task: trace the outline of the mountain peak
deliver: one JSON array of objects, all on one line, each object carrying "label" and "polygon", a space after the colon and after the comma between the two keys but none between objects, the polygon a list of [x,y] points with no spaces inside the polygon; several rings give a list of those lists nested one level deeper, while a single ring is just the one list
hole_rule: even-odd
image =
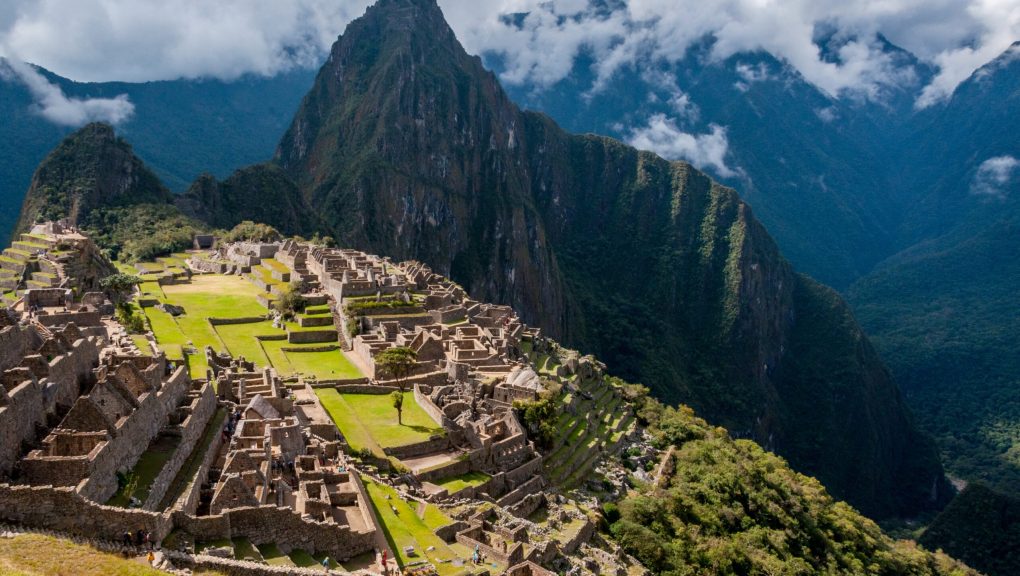
[{"label": "mountain peak", "polygon": [[97,208],[147,203],[167,204],[172,201],[172,194],[134,153],[130,145],[116,136],[114,128],[107,123],[95,122],[86,125],[68,136],[46,157],[36,170],[24,202],[17,230],[26,231],[36,220],[54,220],[67,218],[76,225],[85,219],[90,211]]},{"label": "mountain peak", "polygon": [[[366,251],[425,262],[482,299],[512,306],[544,333],[607,359],[626,378],[647,383],[664,399],[688,403],[720,424],[775,448],[803,470],[818,474],[835,492],[871,514],[914,513],[944,498],[942,474],[934,448],[911,426],[898,392],[839,296],[795,274],[760,223],[733,190],[719,185],[686,163],[671,162],[605,137],[569,135],[544,115],[520,111],[477,57],[468,56],[432,0],[380,0],[340,36],[278,148],[277,159],[338,242]],[[845,409],[839,402],[861,407],[852,423],[836,415]],[[833,375],[832,363],[844,362],[847,368]],[[831,335],[824,344],[816,334]]]}]

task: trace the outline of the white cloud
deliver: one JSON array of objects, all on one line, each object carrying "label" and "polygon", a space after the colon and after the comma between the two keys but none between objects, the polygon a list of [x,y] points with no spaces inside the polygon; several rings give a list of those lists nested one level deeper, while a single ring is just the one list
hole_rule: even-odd
[{"label": "white cloud", "polygon": [[368,0],[213,0],[2,0],[9,7],[0,11],[0,45],[0,55],[32,62],[79,81],[145,81],[167,79],[209,77],[232,79],[247,73],[269,75],[298,66],[319,67],[329,47],[350,20],[364,12]]},{"label": "white cloud", "polygon": [[[507,67],[502,79],[508,82],[530,82],[546,86],[568,75],[582,50],[593,55],[597,91],[623,66],[682,60],[690,47],[711,34],[716,40],[711,57],[716,60],[747,51],[765,50],[786,61],[809,81],[831,94],[876,97],[883,86],[900,85],[914,78],[881,49],[878,32],[941,67],[938,77],[925,91],[918,105],[927,105],[947,96],[960,81],[1020,38],[1020,1],[1004,0],[686,0],[438,0],[456,32],[470,52],[503,54]],[[363,13],[372,0],[216,0],[0,0],[0,55],[33,62],[79,81],[117,80],[140,81],[190,77],[234,78],[246,73],[271,74],[297,66],[317,66],[348,21]],[[820,29],[833,30],[840,41],[834,59],[824,57],[816,42]],[[528,13],[518,25],[508,23],[504,15]]]},{"label": "white cloud", "polygon": [[725,159],[728,152],[728,142],[725,128],[715,125],[710,125],[710,132],[705,134],[691,134],[682,131],[673,120],[662,114],[657,114],[650,117],[646,125],[632,130],[627,138],[629,144],[639,149],[652,151],[667,159],[674,160],[683,159],[700,168],[712,168],[720,177],[732,177],[739,174],[728,166]]},{"label": "white cloud", "polygon": [[749,89],[750,85],[756,82],[762,82],[771,79],[768,65],[764,62],[760,62],[756,65],[752,65],[744,63],[737,63],[735,67],[735,72],[740,76],[741,80],[735,83],[735,87],[739,90],[743,92]]},{"label": "white cloud", "polygon": [[60,88],[50,82],[32,67],[21,62],[0,60],[0,75],[9,81],[19,81],[27,87],[35,100],[35,106],[39,114],[54,123],[65,126],[78,127],[93,121],[101,121],[116,125],[128,119],[134,113],[134,106],[124,94],[111,98],[68,98]]},{"label": "white cloud", "polygon": [[[1017,0],[787,0],[780,2],[761,0],[623,0],[613,3],[576,1],[565,3],[540,0],[443,0],[462,40],[474,52],[492,51],[502,55],[507,65],[503,80],[513,83],[526,81],[549,85],[567,74],[581,50],[594,54],[597,90],[622,66],[658,60],[674,62],[683,58],[690,47],[710,35],[716,39],[711,57],[717,61],[742,52],[765,50],[788,62],[810,82],[834,96],[878,98],[884,86],[908,86],[917,78],[911,69],[904,70],[883,48],[877,34],[882,34],[921,57],[944,66],[935,87],[926,92],[927,100],[941,98],[976,68],[1005,49],[1020,36]],[[833,29],[841,42],[835,49],[835,59],[825,57],[816,42],[819,29]],[[499,12],[529,12],[519,26],[510,25],[493,13],[490,4],[500,6]]]},{"label": "white cloud", "polygon": [[1015,180],[1014,173],[1020,165],[1020,159],[1007,155],[987,159],[979,167],[971,184],[971,193],[979,196],[1003,199],[1008,191],[1008,186]]}]

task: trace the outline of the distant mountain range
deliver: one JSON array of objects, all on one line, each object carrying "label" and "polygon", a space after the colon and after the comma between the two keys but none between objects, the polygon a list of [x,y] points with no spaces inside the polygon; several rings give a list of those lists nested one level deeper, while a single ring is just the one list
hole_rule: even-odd
[{"label": "distant mountain range", "polygon": [[[516,85],[508,88],[512,98],[531,109],[544,111],[572,131],[601,133],[632,140],[654,118],[663,118],[679,131],[695,135],[711,134],[714,125],[726,129],[725,169],[709,164],[706,170],[741,193],[795,266],[844,292],[907,395],[923,427],[936,436],[953,474],[1020,494],[1020,359],[1013,347],[1020,330],[1020,209],[1020,44],[1016,44],[959,86],[949,101],[920,110],[914,109],[914,96],[933,74],[930,67],[886,41],[883,49],[901,67],[911,69],[913,81],[878,93],[878,99],[834,98],[808,83],[791,67],[765,53],[741,54],[713,64],[704,55],[708,42],[673,65],[648,63],[642,68],[626,68],[596,92],[589,59],[578,59],[571,75],[551,87]],[[489,59],[496,71],[502,67],[499,59]]]}]

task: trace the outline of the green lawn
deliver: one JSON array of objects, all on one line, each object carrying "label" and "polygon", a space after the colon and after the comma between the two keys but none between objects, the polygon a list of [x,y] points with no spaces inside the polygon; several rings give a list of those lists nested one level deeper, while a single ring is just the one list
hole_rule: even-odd
[{"label": "green lawn", "polygon": [[[345,355],[339,350],[314,352],[308,351],[281,350],[290,366],[293,373],[300,373],[307,376],[313,375],[320,380],[347,379],[355,379],[364,377],[361,371],[347,359]],[[293,348],[294,344],[286,347]]]},{"label": "green lawn", "polygon": [[133,334],[129,336],[135,345],[143,355],[150,356],[152,355],[148,340],[144,335]]},{"label": "green lawn", "polygon": [[234,538],[232,541],[235,559],[240,560],[248,560],[258,562],[264,561],[259,550],[253,545],[249,539],[245,538]]},{"label": "green lawn", "polygon": [[[207,345],[219,352],[227,352],[236,357],[243,356],[261,368],[272,364],[283,377],[301,374],[322,379],[345,379],[360,378],[364,375],[339,351],[315,352],[284,352],[282,348],[313,348],[321,345],[296,345],[281,341],[259,341],[258,336],[284,335],[289,331],[331,330],[331,326],[300,328],[296,323],[288,323],[287,330],[275,329],[269,320],[249,323],[213,326],[208,318],[244,318],[265,316],[268,310],[258,302],[259,289],[246,279],[236,276],[214,275],[195,275],[190,283],[161,286],[154,282],[142,283],[141,291],[161,301],[184,307],[185,313],[175,318],[154,308],[147,308],[145,312],[158,344],[172,360],[184,360],[182,348],[190,344],[197,352],[186,359],[193,377],[204,377],[207,369],[204,350]],[[328,305],[314,309],[317,313],[329,312]],[[153,268],[163,264],[150,264]]]},{"label": "green lawn", "polygon": [[231,355],[235,357],[244,356],[247,360],[254,361],[260,367],[265,366],[271,363],[257,337],[261,335],[286,334],[283,330],[273,328],[271,321],[264,321],[242,324],[229,324],[216,326],[215,330]]},{"label": "green lawn", "polygon": [[[417,501],[410,504],[400,499],[399,495],[391,487],[365,479],[365,485],[374,509],[381,523],[385,535],[402,566],[423,559],[431,560],[441,576],[453,576],[471,573],[469,568],[452,566],[449,560],[459,557],[469,563],[472,552],[465,547],[457,544],[448,545],[432,531],[444,524],[432,525],[426,520],[450,522],[446,517],[426,514],[424,520],[416,515]],[[413,546],[418,556],[412,557],[406,556],[403,551],[406,546]],[[430,546],[436,547],[431,551],[425,551]]]},{"label": "green lawn", "polygon": [[256,298],[260,292],[254,285],[239,276],[213,275],[195,275],[190,283],[163,286],[163,291],[170,302],[183,306],[188,315],[221,318],[234,318],[263,315],[267,312],[258,302]]},{"label": "green lawn", "polygon": [[442,479],[433,483],[447,489],[451,495],[465,488],[478,486],[488,481],[491,477],[483,472],[472,471],[467,473]]},{"label": "green lawn", "polygon": [[290,269],[282,263],[274,259],[262,259],[262,265],[267,268],[270,269],[285,273],[289,273]]},{"label": "green lawn", "polygon": [[351,446],[356,450],[367,448],[380,457],[383,448],[400,446],[428,440],[432,435],[443,433],[443,428],[435,423],[414,400],[413,392],[408,391],[404,393],[402,424],[397,422],[397,412],[392,405],[392,399],[389,394],[380,395],[364,394],[341,394],[333,389],[321,389],[317,392],[323,404]]},{"label": "green lawn", "polygon": [[[318,559],[304,550],[299,549],[295,549],[288,555],[294,566],[305,568],[313,568],[325,571],[321,563],[325,555],[321,555]],[[328,563],[332,570],[340,566],[333,560],[329,558]]]}]

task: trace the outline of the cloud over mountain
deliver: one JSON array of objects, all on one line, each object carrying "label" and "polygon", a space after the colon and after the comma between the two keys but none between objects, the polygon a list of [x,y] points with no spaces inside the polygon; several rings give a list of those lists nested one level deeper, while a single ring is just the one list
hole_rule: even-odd
[{"label": "cloud over mountain", "polygon": [[[926,106],[947,96],[957,84],[1020,37],[1020,4],[1010,0],[789,0],[782,2],[731,0],[707,3],[691,0],[439,0],[447,16],[469,51],[499,53],[508,64],[502,80],[548,85],[566,76],[581,51],[593,54],[599,84],[621,67],[650,59],[679,60],[693,44],[714,37],[713,59],[745,51],[766,50],[794,66],[807,80],[831,94],[855,93],[873,97],[878,87],[903,83],[911,78],[882,48],[879,33],[941,67],[937,78],[923,92],[917,104]],[[139,81],[189,77],[235,78],[246,73],[269,75],[296,66],[318,66],[338,33],[369,4],[370,0],[295,0],[287,2],[174,0],[8,0],[0,9],[0,55],[33,62],[78,80],[114,80]],[[818,44],[823,31],[833,43],[823,49]]]},{"label": "cloud over mountain", "polygon": [[125,94],[110,98],[75,98],[66,96],[59,86],[52,83],[30,65],[18,61],[2,59],[0,63],[0,79],[20,82],[28,88],[36,102],[36,111],[45,118],[60,126],[79,127],[91,122],[99,121],[117,125],[127,120],[134,112],[134,106]]}]

